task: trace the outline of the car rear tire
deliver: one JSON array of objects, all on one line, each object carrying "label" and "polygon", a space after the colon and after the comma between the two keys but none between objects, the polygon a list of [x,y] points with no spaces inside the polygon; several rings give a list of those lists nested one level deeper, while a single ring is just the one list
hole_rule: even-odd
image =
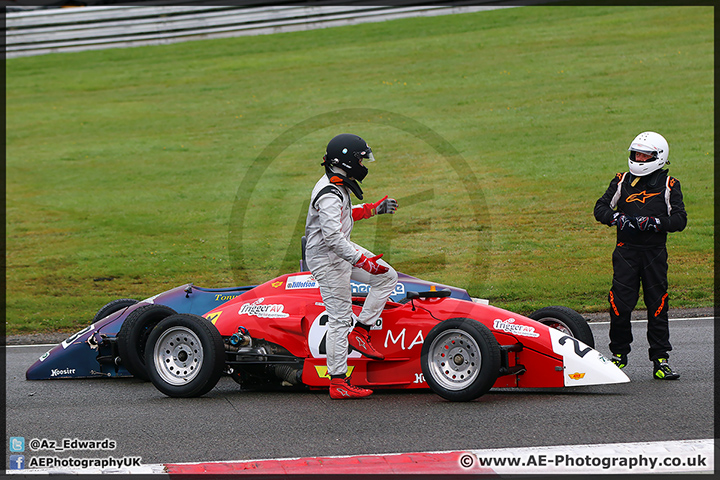
[{"label": "car rear tire", "polygon": [[123,323],[117,335],[118,350],[120,355],[122,365],[134,376],[148,382],[149,378],[145,366],[145,350],[147,341],[151,331],[157,324],[165,318],[176,313],[172,308],[163,305],[150,304],[139,307],[129,314]]},{"label": "car rear tire", "polygon": [[528,316],[533,319],[550,327],[561,331],[566,334],[570,335],[594,349],[595,347],[594,337],[586,319],[576,311],[567,307],[561,306],[550,306],[539,309]]},{"label": "car rear tire", "polygon": [[464,318],[453,318],[440,323],[433,328],[424,340],[421,355],[421,366],[425,380],[434,392],[449,401],[470,401],[482,396],[493,386],[498,377],[501,364],[500,348],[495,338],[488,328],[476,320]]},{"label": "car rear tire", "polygon": [[148,338],[145,361],[150,379],[155,387],[169,397],[197,397],[205,394],[215,387],[221,376],[225,365],[225,349],[223,339],[218,330],[207,320],[200,316],[189,314],[176,314],[162,320],[153,330]]},{"label": "car rear tire", "polygon": [[93,323],[103,319],[109,315],[123,309],[138,303],[138,300],[132,299],[118,299],[108,303],[98,310],[93,319]]}]

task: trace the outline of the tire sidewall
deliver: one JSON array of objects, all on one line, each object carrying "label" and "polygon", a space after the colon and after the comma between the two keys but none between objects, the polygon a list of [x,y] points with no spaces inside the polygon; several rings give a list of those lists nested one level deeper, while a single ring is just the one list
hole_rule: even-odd
[{"label": "tire sidewall", "polygon": [[[534,320],[539,321],[546,318],[553,318],[565,324],[570,329],[572,336],[592,348],[596,348],[593,334],[587,321],[583,316],[574,310],[563,306],[550,306],[544,307],[530,314],[528,317]],[[539,322],[544,324],[546,322]]]},{"label": "tire sidewall", "polygon": [[[500,348],[495,338],[488,328],[476,320],[465,318],[452,318],[444,321],[433,327],[424,340],[421,355],[421,365],[424,377],[428,385],[436,394],[450,401],[468,401],[473,400],[488,392],[498,378],[500,366]],[[457,390],[451,390],[441,386],[433,376],[432,371],[429,366],[428,360],[430,347],[435,339],[444,332],[451,329],[458,329],[463,331],[473,338],[477,344],[481,354],[481,367],[477,377],[470,386]]]},{"label": "tire sidewall", "polygon": [[93,319],[93,323],[103,319],[109,315],[123,309],[133,305],[139,303],[139,301],[134,299],[118,299],[108,303],[98,310]]},{"label": "tire sidewall", "polygon": [[176,313],[172,308],[163,305],[150,304],[139,307],[128,315],[120,329],[117,337],[119,354],[123,365],[134,376],[145,381],[149,380],[145,364],[145,347],[151,331],[160,321]]},{"label": "tire sidewall", "polygon": [[[225,364],[225,351],[222,337],[215,327],[209,321],[202,317],[190,314],[175,314],[164,319],[154,327],[148,338],[145,354],[145,363],[149,379],[158,390],[170,397],[197,397],[206,394],[216,385],[222,374]],[[165,381],[158,372],[154,360],[156,343],[165,332],[174,327],[184,327],[190,329],[199,339],[203,349],[203,361],[196,376],[190,381],[183,385],[172,385]]]}]

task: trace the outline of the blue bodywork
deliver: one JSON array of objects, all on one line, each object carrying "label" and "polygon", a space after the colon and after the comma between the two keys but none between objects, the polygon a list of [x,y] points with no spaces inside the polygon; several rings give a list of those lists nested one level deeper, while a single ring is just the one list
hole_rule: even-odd
[{"label": "blue bodywork", "polygon": [[[123,322],[131,312],[143,305],[156,304],[168,306],[178,313],[188,313],[202,315],[256,287],[254,286],[211,289],[198,287],[191,284],[185,284],[162,293],[138,303],[122,309],[96,321],[87,327],[74,334],[41,356],[26,372],[26,379],[31,380],[65,378],[124,377],[132,376],[119,361],[116,338]],[[405,298],[408,291],[427,291],[433,288],[451,290],[451,297],[472,301],[466,290],[430,282],[400,273],[399,280],[395,290],[391,296],[391,300],[397,302]],[[369,290],[368,285],[352,281],[352,290],[354,295],[362,295]]]}]

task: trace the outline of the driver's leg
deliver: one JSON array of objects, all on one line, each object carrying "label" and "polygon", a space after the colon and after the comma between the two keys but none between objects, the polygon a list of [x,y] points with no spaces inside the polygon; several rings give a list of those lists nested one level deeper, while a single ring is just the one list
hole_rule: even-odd
[{"label": "driver's leg", "polygon": [[[361,324],[367,326],[372,326],[381,315],[387,300],[394,290],[398,280],[398,276],[395,270],[387,263],[381,259],[377,262],[389,268],[386,273],[378,275],[373,275],[362,269],[355,267],[352,270],[352,280],[370,285],[370,290],[366,299],[362,310],[357,320]],[[364,254],[369,257],[374,255],[370,252]]]},{"label": "driver's leg", "polygon": [[[378,320],[383,310],[387,300],[394,290],[398,280],[398,276],[395,270],[381,258],[378,262],[389,268],[385,274],[373,275],[361,268],[353,267],[351,275],[352,280],[370,285],[370,290],[359,315],[355,327],[348,336],[349,344],[364,355],[370,358],[378,360],[384,359],[384,355],[377,351],[370,342],[370,329]],[[368,257],[375,256],[372,252],[358,246],[359,250]]]}]

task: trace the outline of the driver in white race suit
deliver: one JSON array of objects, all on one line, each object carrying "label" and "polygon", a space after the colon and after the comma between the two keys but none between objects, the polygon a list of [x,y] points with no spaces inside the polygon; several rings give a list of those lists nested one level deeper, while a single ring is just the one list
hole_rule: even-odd
[{"label": "driver in white race suit", "polygon": [[[377,214],[394,213],[397,209],[397,201],[386,196],[377,202],[352,206],[350,192],[362,201],[363,194],[359,184],[369,172],[363,161],[370,162],[374,161],[371,149],[361,137],[351,134],[342,134],[335,137],[328,143],[323,163],[326,172],[313,188],[306,223],[306,263],[318,284],[328,316],[328,328],[326,341],[328,374],[331,378],[330,397],[334,399],[359,398],[369,396],[373,391],[352,385],[347,380],[347,359],[350,346],[367,357],[381,361],[385,357],[370,344],[370,327],[376,323],[397,283],[397,273],[390,265],[366,249],[350,241],[354,221],[369,218]],[[352,311],[351,279],[371,286],[360,315],[356,316]]]}]

